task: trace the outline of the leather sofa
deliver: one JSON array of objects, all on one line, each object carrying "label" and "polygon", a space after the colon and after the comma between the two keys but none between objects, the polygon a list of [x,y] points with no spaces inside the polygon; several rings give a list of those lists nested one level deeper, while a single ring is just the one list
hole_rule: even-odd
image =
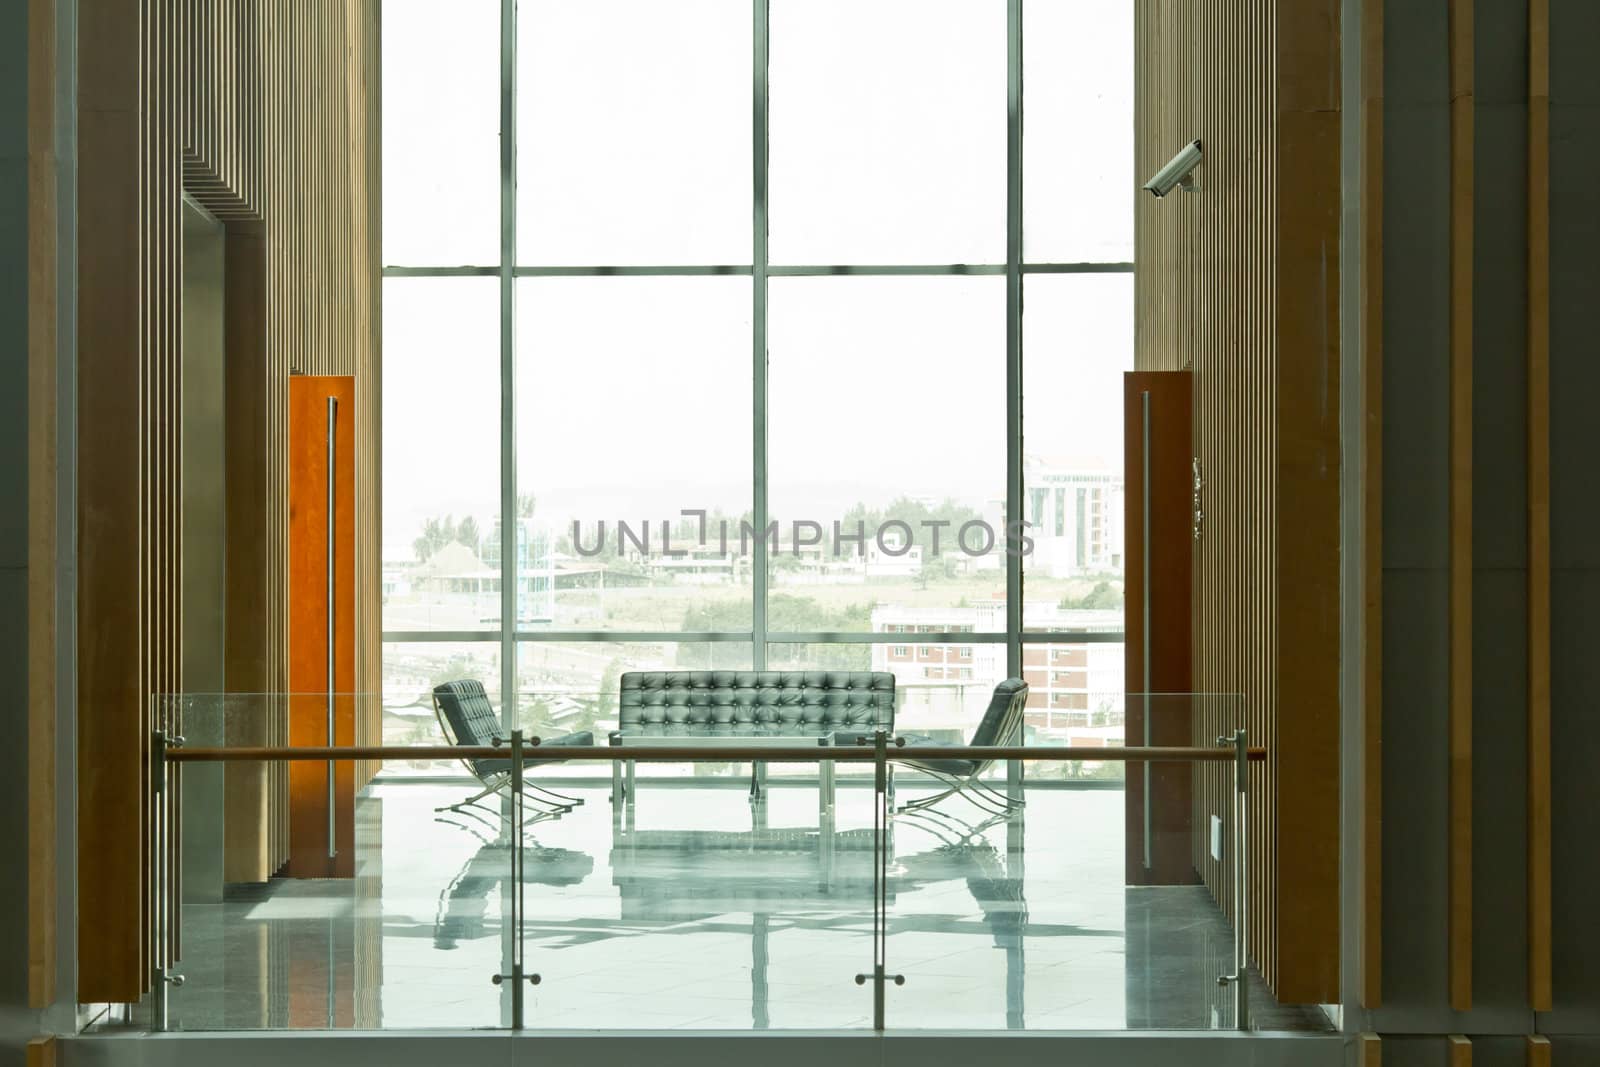
[{"label": "leather sofa", "polygon": [[895,679],[890,672],[824,671],[653,671],[624,673],[620,680],[618,730],[629,735],[706,733],[714,736],[750,734],[807,736],[832,730],[870,732],[880,729],[893,733],[895,706]]}]

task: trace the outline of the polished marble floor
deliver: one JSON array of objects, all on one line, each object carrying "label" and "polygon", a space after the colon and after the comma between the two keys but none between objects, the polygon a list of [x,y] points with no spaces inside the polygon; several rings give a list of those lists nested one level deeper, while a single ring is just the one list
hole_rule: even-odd
[{"label": "polished marble floor", "polygon": [[[854,979],[872,968],[874,849],[869,790],[841,787],[832,825],[819,817],[815,787],[781,786],[756,806],[727,786],[650,785],[614,820],[607,788],[578,788],[584,807],[526,829],[523,952],[541,983],[527,988],[526,1025],[559,1029],[805,1029],[870,1027],[873,988]],[[1123,883],[1123,799],[1120,790],[1036,788],[1022,817],[990,822],[959,800],[944,806],[955,818],[893,820],[886,886],[887,970],[907,979],[886,992],[886,1022],[891,1028],[1204,1029],[1233,1026],[1231,994],[1216,982],[1231,960],[1231,931],[1202,887],[1127,888]],[[511,852],[497,820],[434,813],[434,807],[463,797],[464,784],[380,783],[358,801],[358,876],[353,881],[281,880],[211,894],[191,884],[181,920],[183,985],[173,992],[172,1023],[178,1029],[499,1027],[510,1022],[510,983],[493,984],[510,944]],[[1325,1029],[1328,1022],[1316,1008],[1277,1005],[1254,979],[1252,1021],[1267,1029]],[[920,791],[907,782],[901,800]]]}]

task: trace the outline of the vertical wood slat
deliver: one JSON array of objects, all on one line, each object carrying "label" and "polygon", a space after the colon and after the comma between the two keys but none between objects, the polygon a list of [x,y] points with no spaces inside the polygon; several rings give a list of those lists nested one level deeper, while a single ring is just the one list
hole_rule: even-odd
[{"label": "vertical wood slat", "polygon": [[1363,1006],[1373,1010],[1382,1004],[1382,863],[1383,589],[1383,244],[1384,86],[1383,82],[1384,0],[1363,0],[1361,29],[1361,180],[1360,189],[1361,240],[1360,343],[1363,365],[1364,418],[1362,424],[1363,544],[1362,817],[1361,850],[1361,997]]},{"label": "vertical wood slat", "polygon": [[1467,1036],[1458,1034],[1446,1035],[1446,1045],[1450,1067],[1472,1067],[1473,1057],[1473,1047],[1471,1041]]},{"label": "vertical wood slat", "polygon": [[1552,1044],[1547,1036],[1540,1034],[1532,1034],[1527,1037],[1525,1047],[1525,1059],[1526,1067],[1553,1067]]},{"label": "vertical wood slat", "polygon": [[1528,319],[1527,354],[1528,412],[1528,847],[1527,858],[1529,975],[1530,1006],[1535,1012],[1553,1009],[1552,953],[1553,947],[1551,831],[1551,473],[1549,427],[1550,401],[1549,0],[1528,0],[1529,56],[1528,113],[1528,210],[1527,263]]},{"label": "vertical wood slat", "polygon": [[[78,331],[80,374],[77,397],[79,426],[92,426],[117,448],[95,448],[80,435],[78,463],[79,596],[78,609],[78,810],[97,814],[79,822],[79,913],[100,916],[98,937],[78,941],[80,1001],[110,1001],[143,984],[140,869],[144,803],[141,778],[144,607],[143,586],[142,441],[143,388],[139,251],[142,246],[139,185],[126,177],[140,174],[144,108],[139,86],[143,39],[138,8],[105,0],[84,0],[80,5]],[[84,710],[117,708],[115,716]],[[99,32],[80,32],[88,24]]]},{"label": "vertical wood slat", "polygon": [[1380,1036],[1375,1033],[1363,1033],[1359,1036],[1357,1045],[1358,1059],[1358,1067],[1382,1067],[1382,1042]]},{"label": "vertical wood slat", "polygon": [[1278,989],[1295,1002],[1337,998],[1339,983],[1339,892],[1340,871],[1337,850],[1313,834],[1289,831],[1289,827],[1334,826],[1340,821],[1339,728],[1339,654],[1341,615],[1341,430],[1336,397],[1340,396],[1340,215],[1341,189],[1340,4],[1334,0],[1278,0],[1273,38],[1277,76],[1269,118],[1275,124],[1275,188],[1293,195],[1269,194],[1276,223],[1276,246],[1262,246],[1257,261],[1267,267],[1276,356],[1262,362],[1273,404],[1264,414],[1277,426],[1275,447],[1258,451],[1265,470],[1259,481],[1271,501],[1260,513],[1276,517],[1277,535],[1258,565],[1272,576],[1262,617],[1272,655],[1266,684],[1277,690],[1272,752],[1276,779],[1274,863],[1265,870],[1277,928],[1276,959],[1283,969]]},{"label": "vertical wood slat", "polygon": [[57,1067],[59,1044],[53,1035],[30,1038],[26,1048],[26,1067]]},{"label": "vertical wood slat", "polygon": [[1455,1011],[1470,1010],[1472,999],[1472,625],[1473,541],[1472,517],[1474,108],[1473,0],[1449,0],[1450,133],[1450,217],[1449,268],[1450,302],[1449,461],[1449,887],[1448,918],[1450,1002]]},{"label": "vertical wood slat", "polygon": [[56,374],[58,262],[56,244],[58,167],[55,140],[55,0],[29,0],[27,56],[28,74],[27,152],[28,212],[27,226],[28,362],[27,474],[28,494],[27,622],[28,880],[28,1006],[34,1009],[46,1008],[54,998],[56,975],[56,692],[57,639],[55,633],[57,406]]}]

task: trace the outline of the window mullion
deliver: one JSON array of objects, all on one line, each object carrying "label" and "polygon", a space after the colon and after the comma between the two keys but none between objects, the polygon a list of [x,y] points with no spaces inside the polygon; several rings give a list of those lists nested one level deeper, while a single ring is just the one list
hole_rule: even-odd
[{"label": "window mullion", "polygon": [[[752,351],[752,434],[753,514],[756,530],[765,530],[769,514],[767,436],[768,362],[767,357],[768,267],[768,107],[769,17],[768,0],[753,0],[752,71],[753,126],[752,149],[753,179],[752,272],[753,328]],[[766,669],[767,649],[768,544],[765,537],[756,537],[752,565],[752,666],[758,670]]]}]

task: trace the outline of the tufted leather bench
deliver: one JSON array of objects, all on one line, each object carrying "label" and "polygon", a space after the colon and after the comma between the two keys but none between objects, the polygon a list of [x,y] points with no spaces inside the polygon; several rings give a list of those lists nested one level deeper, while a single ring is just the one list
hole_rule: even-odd
[{"label": "tufted leather bench", "polygon": [[[879,730],[894,732],[895,684],[893,673],[846,671],[648,671],[624,673],[620,679],[618,728],[612,735],[612,744],[683,741],[707,743],[790,739],[828,744],[836,733],[853,744],[855,737]],[[758,762],[752,782],[752,796],[760,796],[763,766]],[[614,800],[624,793],[620,778],[614,777]],[[633,794],[633,767],[629,762],[627,795]],[[823,767],[831,781],[831,763]]]},{"label": "tufted leather bench", "polygon": [[894,729],[895,676],[887,672],[813,671],[657,671],[624,673],[620,679],[619,728],[626,734],[669,732],[678,727],[725,728],[727,733],[790,733],[807,737],[829,729],[866,731]]}]

